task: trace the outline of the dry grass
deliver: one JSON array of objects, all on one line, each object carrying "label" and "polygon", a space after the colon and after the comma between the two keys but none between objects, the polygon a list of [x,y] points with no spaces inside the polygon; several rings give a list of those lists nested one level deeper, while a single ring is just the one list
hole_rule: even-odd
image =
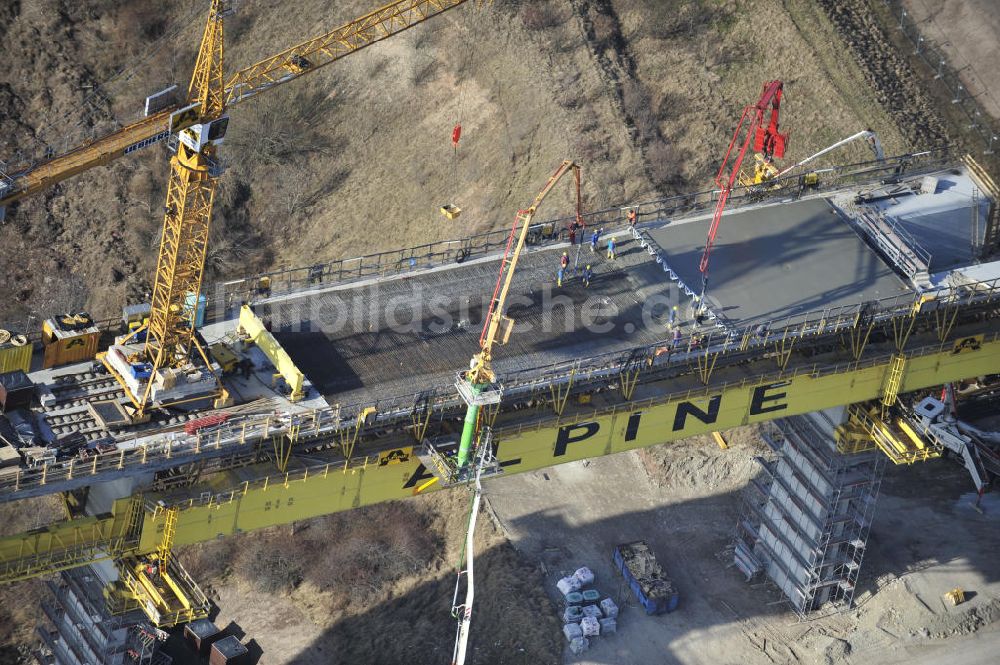
[{"label": "dry grass", "polygon": [[[411,663],[415,648],[430,662],[442,662],[450,651],[454,625],[449,613],[454,582],[454,565],[460,555],[470,500],[466,490],[437,492],[419,500],[382,504],[217,542],[185,548],[180,554],[187,567],[221,605],[223,623],[232,620],[261,644],[270,662],[325,663],[363,662],[377,651],[379,663]],[[477,598],[472,662],[555,662],[561,650],[556,613],[542,589],[541,573],[523,560],[483,514],[477,529]]]},{"label": "dry grass", "polygon": [[[682,182],[703,186],[709,183],[729,140],[742,107],[757,100],[764,80],[780,79],[786,82],[781,127],[790,133],[788,158],[801,158],[868,126],[878,131],[888,154],[902,151],[909,147],[864,84],[856,64],[845,60],[841,43],[820,9],[800,0],[787,0],[781,10],[772,2],[690,3],[679,13],[665,3],[638,3],[631,0],[615,0],[625,38],[636,61],[638,77],[651,98],[651,108],[658,108],[659,131],[673,145]],[[864,147],[854,147],[829,157],[837,162],[871,158]]]},{"label": "dry grass", "polygon": [[[34,642],[33,635],[35,626],[39,618],[39,602],[47,593],[41,580],[30,580],[9,585],[0,585],[0,665],[5,665],[26,662],[27,648]],[[27,499],[16,503],[0,503],[0,535],[16,534],[63,518],[63,513],[58,496],[50,496],[37,499]]]},{"label": "dry grass", "polygon": [[[782,128],[791,132],[790,157],[802,157],[866,126],[877,130],[889,153],[907,148],[822,12],[808,0],[667,3],[656,0],[515,0],[478,7],[474,2],[233,110],[214,221],[208,275],[213,279],[268,268],[415,244],[509,225],[511,215],[530,200],[560,160],[571,156],[583,165],[585,207],[591,209],[708,185],[742,106],[757,99],[762,81],[781,77],[787,84]],[[429,635],[431,655],[450,637],[451,564],[458,558],[466,496],[445,493],[190,548],[181,557],[216,597],[235,598],[227,611],[261,642],[276,631],[274,606],[288,607],[298,620],[264,652],[304,662],[363,662],[381,634]],[[0,36],[11,55],[0,74],[0,156],[36,151],[43,143],[75,142],[135,118],[143,97],[172,83],[186,84],[202,22],[203,0],[39,1],[0,4]],[[112,315],[150,290],[167,176],[167,152],[156,147],[69,181],[13,209],[0,237],[1,322],[21,322],[85,304],[97,316]],[[553,662],[562,648],[537,576],[487,523],[479,535],[484,554],[483,622],[507,630],[475,654],[477,662],[494,662],[525,647],[525,662]],[[372,8],[370,0],[300,0],[292,12],[282,3],[245,3],[227,25],[227,65],[242,66]],[[26,639],[35,612],[34,587],[5,588],[0,607],[22,615],[0,615],[0,643]],[[571,210],[568,188],[554,192],[542,214],[559,215]],[[95,96],[91,86],[114,77],[124,63],[142,65]],[[442,203],[456,203],[466,211],[457,222],[446,221],[436,211]],[[454,154],[449,137],[454,123],[463,124],[463,141]],[[398,640],[389,645],[402,662],[414,646]],[[864,147],[832,157],[835,161],[865,158]],[[291,646],[324,648],[301,657]]]},{"label": "dry grass", "polygon": [[[589,55],[565,6],[550,2],[533,4],[523,20],[517,20],[518,6],[477,7],[472,3],[234,110],[223,156],[229,168],[223,178],[212,238],[222,247],[211,265],[210,278],[242,274],[279,264],[297,264],[463,235],[508,223],[510,216],[531,198],[557,163],[582,151],[597,161],[584,164],[587,207],[601,207],[651,190],[616,123],[601,80],[589,65]],[[134,117],[144,95],[174,81],[184,85],[201,19],[178,29],[198,4],[189,0],[149,13],[147,0],[116,4],[91,0],[58,13],[22,4],[20,16],[9,16],[8,42],[26,55],[0,75],[0,98],[6,118],[0,150],[5,154],[36,147],[32,132],[51,143],[112,127],[109,111],[125,122]],[[163,147],[155,148],[76,178],[12,211],[6,229],[7,247],[23,256],[24,247],[46,248],[33,271],[6,261],[2,279],[20,284],[14,298],[0,305],[0,320],[50,315],[47,287],[36,274],[77,275],[87,284],[86,303],[95,315],[113,315],[126,300],[137,300],[149,291],[167,172]],[[227,63],[246,64],[282,45],[370,9],[368,2],[340,3],[333,12],[320,0],[305,0],[293,13],[247,2],[231,25]],[[91,84],[108,79],[122,63],[116,56],[131,53],[127,35],[167,34],[156,54],[129,79],[120,78],[108,87],[108,100],[96,112],[81,112]],[[459,203],[466,212],[458,223],[445,221],[436,210],[445,202]],[[546,205],[553,216],[570,210],[568,192],[558,192]],[[454,123],[463,123],[463,139],[456,157],[448,140]],[[62,49],[41,52],[46,44],[61,43]],[[82,117],[82,127],[67,132]]]},{"label": "dry grass", "polygon": [[[767,3],[688,3],[682,6],[626,0],[563,3],[543,0],[481,7],[470,4],[236,108],[223,154],[227,166],[215,212],[209,279],[453,237],[505,225],[564,157],[583,163],[585,207],[596,208],[707,185],[741,106],[755,99],[763,80],[782,76],[788,84],[784,127],[791,132],[791,155],[805,155],[859,128],[874,126],[890,152],[905,147],[843,53],[821,11],[800,0],[788,0],[784,12]],[[32,132],[51,143],[112,127],[108,117],[134,118],[143,96],[174,81],[184,86],[202,21],[198,2],[187,0],[151,11],[151,0],[88,1],[59,12],[46,12],[41,2],[6,10],[8,43],[25,53],[0,75],[0,102],[6,117],[0,148],[5,155],[37,147]],[[0,321],[51,315],[56,285],[73,274],[85,285],[84,302],[97,316],[114,315],[123,303],[140,299],[149,291],[167,174],[164,148],[158,147],[76,178],[12,211],[0,252],[13,296],[0,305]],[[247,2],[229,23],[227,63],[236,67],[371,8],[365,0],[341,3],[333,11],[321,0],[303,0],[293,12]],[[100,98],[88,86],[113,77],[122,66],[120,54],[129,55],[137,71],[114,79]],[[557,191],[542,214],[560,215],[571,209],[568,191]],[[446,202],[459,204],[466,213],[454,223],[436,212]],[[463,125],[463,139],[456,155],[448,139],[455,122]],[[55,276],[55,284],[45,284],[40,274]]]}]

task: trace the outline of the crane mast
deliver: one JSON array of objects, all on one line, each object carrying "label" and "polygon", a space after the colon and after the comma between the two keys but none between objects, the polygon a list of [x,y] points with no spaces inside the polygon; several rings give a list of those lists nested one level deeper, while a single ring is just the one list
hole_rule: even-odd
[{"label": "crane mast", "polygon": [[150,404],[165,405],[222,395],[212,364],[199,342],[196,329],[214,196],[221,170],[216,156],[228,126],[227,107],[306,74],[462,4],[468,0],[396,0],[324,34],[298,44],[236,72],[227,79],[224,70],[224,18],[231,13],[230,0],[212,0],[185,102],[168,106],[131,125],[41,163],[17,170],[0,180],[0,208],[76,174],[131,153],[169,137],[176,137],[176,152],[171,158],[171,167],[148,325],[119,341],[98,357],[123,387],[134,409],[129,415],[134,422],[143,419]]},{"label": "crane mast", "polygon": [[[200,110],[199,122],[180,131],[176,154],[172,157],[165,212],[151,304],[151,310],[144,351],[147,359],[152,365],[152,375],[139,399],[129,390],[140,417],[148,401],[154,378],[163,367],[184,367],[198,342],[194,334],[198,295],[201,289],[213,201],[219,173],[215,158],[217,147],[222,142],[228,120],[225,116],[225,90],[223,72],[223,47],[225,7],[222,0],[213,0],[187,96]],[[198,348],[203,363],[210,365],[203,349]]]}]

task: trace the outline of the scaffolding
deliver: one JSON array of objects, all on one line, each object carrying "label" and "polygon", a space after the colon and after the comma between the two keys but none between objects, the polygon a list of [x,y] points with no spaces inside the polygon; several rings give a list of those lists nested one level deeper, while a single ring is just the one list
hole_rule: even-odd
[{"label": "scaffolding", "polygon": [[57,579],[47,583],[52,596],[41,603],[47,623],[38,626],[36,632],[40,640],[40,646],[34,653],[36,661],[43,665],[169,665],[170,659],[159,652],[157,634],[137,605],[118,612],[109,605],[109,597],[106,591],[107,583],[97,565],[63,571]]},{"label": "scaffolding", "polygon": [[123,665],[171,665],[172,659],[159,650],[160,637],[154,629],[147,624],[136,624],[129,627],[125,648]]},{"label": "scaffolding", "polygon": [[737,528],[734,555],[735,564],[750,580],[763,574],[780,589],[800,617],[826,606],[836,611],[851,608],[886,460],[874,450],[846,456],[837,452],[832,434],[833,424],[821,413],[780,419],[765,431],[764,439],[777,455],[773,460],[757,459],[762,471],[751,481]]}]

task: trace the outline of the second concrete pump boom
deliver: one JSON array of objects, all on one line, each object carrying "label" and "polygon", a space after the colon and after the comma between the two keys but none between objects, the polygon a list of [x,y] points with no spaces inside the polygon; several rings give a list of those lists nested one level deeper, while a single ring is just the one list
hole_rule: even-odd
[{"label": "second concrete pump boom", "polygon": [[783,176],[798,168],[803,166],[832,151],[859,139],[864,139],[878,161],[883,161],[885,157],[882,145],[877,135],[870,129],[866,129],[839,141],[800,161],[777,172],[775,178]]},{"label": "second concrete pump boom", "polygon": [[505,314],[507,300],[518,260],[524,247],[530,225],[537,210],[550,192],[563,176],[572,171],[575,179],[576,213],[576,223],[582,226],[580,187],[580,167],[570,160],[565,160],[553,174],[528,208],[518,211],[507,244],[495,289],[489,306],[480,340],[481,351],[473,356],[469,369],[464,376],[463,394],[469,404],[457,458],[457,466],[460,471],[467,465],[476,430],[480,405],[475,398],[495,384],[496,378],[492,368],[492,354],[494,345],[507,343],[512,330],[514,321]]},{"label": "second concrete pump boom", "polygon": [[[776,80],[765,83],[760,97],[756,104],[745,107],[740,118],[714,182],[720,189],[719,195],[699,266],[702,277],[702,291],[700,301],[703,306],[708,283],[709,259],[728,198],[740,175],[740,168],[752,140],[755,151],[761,152],[765,160],[783,157],[788,134],[778,133],[779,110],[783,87],[783,82]],[[769,122],[764,126],[765,114],[769,106],[771,110]],[[740,138],[745,125],[748,125],[745,136]],[[734,149],[739,144],[739,149],[734,154]]]}]

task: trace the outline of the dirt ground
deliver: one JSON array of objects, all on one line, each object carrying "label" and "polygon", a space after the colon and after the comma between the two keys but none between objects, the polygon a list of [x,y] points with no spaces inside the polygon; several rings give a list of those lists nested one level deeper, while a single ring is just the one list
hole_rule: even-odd
[{"label": "dirt ground", "polygon": [[996,3],[991,0],[903,0],[902,5],[913,20],[920,24],[922,34],[945,53],[954,69],[958,70],[968,92],[977,98],[984,109],[995,119],[1000,120],[1000,70],[995,66],[1000,60],[1000,15],[996,10]]},{"label": "dirt ground", "polygon": [[[40,616],[39,602],[47,593],[43,582],[38,579],[7,585],[0,585],[0,664],[4,665],[25,662],[34,643],[33,632]],[[9,535],[23,532],[65,518],[60,498],[51,496],[10,503],[0,503],[0,535]]]},{"label": "dirt ground", "polygon": [[[944,459],[916,467],[890,469],[883,484],[853,611],[800,622],[769,584],[748,585],[732,564],[731,543],[745,481],[755,472],[752,457],[766,451],[749,430],[728,433],[730,449],[722,451],[707,437],[490,481],[489,500],[514,545],[530,559],[544,564],[546,589],[555,602],[560,596],[554,582],[584,564],[596,571],[596,586],[623,606],[616,635],[597,639],[586,653],[575,657],[566,648],[562,662],[583,665],[664,663],[688,665],[802,663],[832,665],[915,662],[938,663],[943,653],[962,653],[962,663],[994,663],[1000,629],[1000,564],[994,555],[1000,540],[1000,502],[994,502],[982,516],[970,507],[970,479],[955,463]],[[636,604],[609,563],[615,543],[647,539],[680,591],[679,610],[659,617],[648,617]],[[940,596],[957,585],[975,593],[970,601],[955,608],[945,605]]]},{"label": "dirt ground", "polygon": [[[789,159],[803,157],[865,127],[876,129],[889,153],[934,146],[950,133],[901,60],[863,14],[864,1],[758,0],[497,0],[491,5],[464,7],[232,110],[207,271],[211,280],[283,265],[297,265],[448,238],[506,225],[564,157],[583,165],[585,208],[595,209],[709,186],[742,106],[756,100],[763,80],[785,80],[782,128],[790,132]],[[868,595],[851,616],[796,624],[767,586],[747,587],[728,565],[727,551],[740,489],[752,472],[753,436],[740,433],[725,453],[705,439],[496,481],[490,484],[490,499],[506,532],[481,519],[481,593],[473,629],[475,663],[641,662],[784,663],[934,662],[946,648],[975,662],[994,645],[998,569],[984,549],[998,533],[993,518],[965,514],[961,497],[967,482],[961,472],[942,477],[924,469],[894,470],[884,489],[866,570]],[[358,511],[188,550],[180,555],[221,608],[220,623],[234,622],[264,649],[264,663],[374,662],[447,662],[454,626],[448,612],[467,496],[457,492]],[[0,159],[58,150],[136,119],[143,97],[172,83],[186,84],[202,22],[205,0],[24,0],[0,3],[0,39],[5,65],[0,74]],[[161,145],[73,179],[11,209],[0,231],[0,327],[25,328],[56,312],[86,307],[96,316],[111,316],[150,291],[167,176],[167,150]],[[565,656],[553,599],[555,575],[585,562],[610,581],[609,546],[635,534],[651,538],[681,586],[683,611],[653,620],[626,606],[618,638],[600,642],[580,662]],[[371,9],[371,0],[285,2],[244,2],[227,25],[227,66],[241,66]],[[0,589],[0,658],[17,659],[31,638],[40,583]],[[49,515],[21,502],[0,515],[11,531],[32,527]],[[951,611],[936,600],[955,584],[977,591],[971,603]],[[569,212],[568,195],[558,190],[542,214]],[[450,201],[466,211],[449,223],[436,210]],[[868,159],[863,146],[830,158],[834,162]],[[463,124],[463,140],[455,154],[449,139],[455,123]],[[933,496],[912,496],[914,488],[934,485]],[[927,528],[897,528],[915,520]]]},{"label": "dirt ground", "polygon": [[[860,128],[875,127],[890,153],[920,144],[920,136],[900,133],[855,64],[842,58],[837,35],[822,11],[806,0],[732,2],[664,3],[645,0],[509,0],[479,7],[474,2],[234,109],[223,153],[226,168],[215,209],[208,279],[411,245],[507,225],[564,157],[575,158],[583,167],[585,208],[595,209],[708,186],[742,106],[756,100],[763,81],[780,76],[787,84],[783,127],[792,133],[789,156],[803,157]],[[171,83],[184,84],[193,59],[204,2],[183,0],[165,5],[148,0],[39,0],[0,6],[0,35],[12,55],[0,76],[0,153],[9,161],[52,148],[57,151],[136,118],[144,96]],[[98,317],[115,315],[123,303],[139,301],[150,290],[167,174],[167,149],[159,145],[72,179],[9,210],[0,247],[0,279],[11,296],[0,303],[0,321],[18,329],[58,311],[85,306]],[[288,13],[277,3],[245,2],[227,25],[227,67],[248,64],[277,48],[371,9],[367,0],[336,3],[304,0]],[[558,216],[569,212],[568,192],[558,191],[543,212]],[[455,223],[443,219],[437,207],[451,201],[466,211]],[[449,137],[454,123],[463,124],[462,143],[454,154]],[[867,157],[863,147],[852,147],[836,159],[848,161]]]},{"label": "dirt ground", "polygon": [[[451,657],[456,623],[449,613],[454,591],[456,566],[463,545],[471,494],[463,489],[377,506],[211,544],[190,547],[179,554],[197,580],[210,580],[205,589],[221,612],[215,620],[220,627],[230,626],[247,641],[254,640],[264,653],[261,664],[292,663],[304,665],[374,662],[387,665],[418,662],[445,663]],[[561,650],[560,623],[544,590],[541,570],[515,550],[485,514],[477,523],[475,620],[480,629],[471,642],[469,662],[486,665],[496,663],[520,664],[554,662]]]}]

